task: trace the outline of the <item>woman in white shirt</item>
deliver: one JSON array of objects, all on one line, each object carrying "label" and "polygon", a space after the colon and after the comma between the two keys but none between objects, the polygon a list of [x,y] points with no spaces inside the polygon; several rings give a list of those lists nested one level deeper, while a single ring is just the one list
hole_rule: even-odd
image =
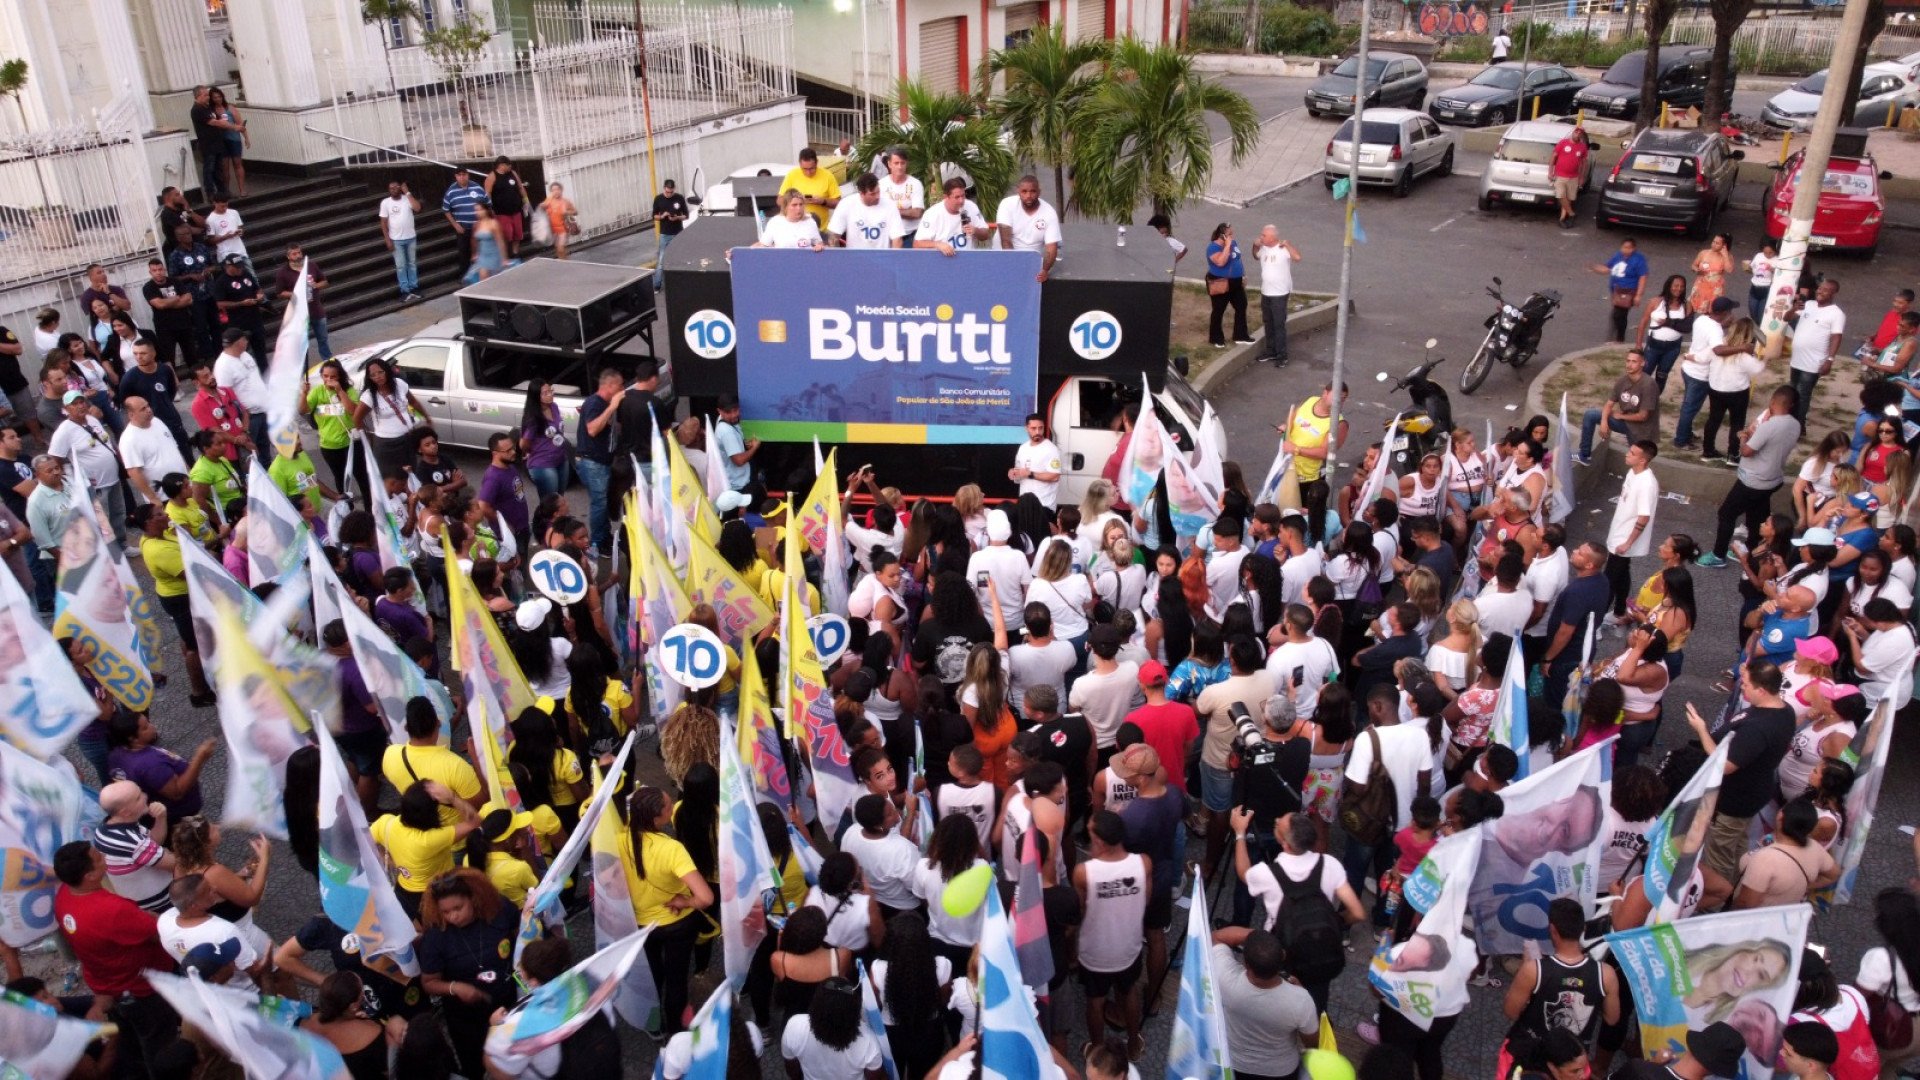
[{"label": "woman in white shirt", "polygon": [[1667,278],[1659,295],[1651,300],[1644,309],[1639,329],[1640,340],[1646,359],[1645,370],[1653,375],[1659,388],[1663,391],[1674,363],[1681,354],[1683,338],[1693,319],[1693,313],[1687,299],[1687,283],[1684,276],[1676,274]]},{"label": "woman in white shirt", "polygon": [[888,936],[883,958],[875,961],[867,971],[870,988],[880,1008],[881,1020],[904,1077],[921,1077],[931,1070],[946,1043],[946,1007],[955,968],[948,957],[934,954],[925,918],[912,913],[895,916],[888,924]]},{"label": "woman in white shirt", "polygon": [[375,458],[382,474],[391,469],[408,467],[413,463],[415,446],[412,435],[416,426],[423,426],[425,413],[404,379],[399,378],[387,361],[377,358],[367,361],[359,398],[352,406],[352,424],[369,429]]},{"label": "woman in white shirt", "polygon": [[1455,601],[1447,611],[1448,633],[1428,649],[1425,659],[1427,666],[1436,677],[1436,684],[1450,701],[1478,678],[1477,661],[1481,645],[1481,635],[1478,622],[1478,609],[1473,600],[1464,599]]},{"label": "woman in white shirt", "polygon": [[1703,459],[1715,459],[1721,456],[1715,448],[1722,421],[1727,421],[1731,430],[1727,457],[1739,459],[1740,432],[1746,427],[1748,402],[1753,377],[1765,371],[1766,364],[1753,353],[1758,334],[1752,320],[1742,317],[1728,327],[1724,345],[1739,350],[1727,355],[1714,354],[1709,362],[1708,373],[1709,408],[1702,451]]},{"label": "woman in white shirt", "polygon": [[1890,558],[1889,577],[1907,587],[1910,594],[1920,585],[1920,538],[1916,538],[1915,530],[1907,524],[1899,523],[1882,532],[1878,546]]},{"label": "woman in white shirt", "polygon": [[781,1038],[782,1055],[790,1073],[812,1080],[885,1080],[882,1052],[874,1034],[865,1029],[863,996],[857,984],[840,976],[825,980],[816,991],[808,1011],[790,1016]]},{"label": "woman in white shirt", "polygon": [[752,246],[758,248],[782,248],[819,251],[826,248],[817,223],[807,211],[804,197],[798,192],[790,189],[780,199],[781,215],[767,221],[758,241]]},{"label": "woman in white shirt", "polygon": [[1043,603],[1052,615],[1055,635],[1074,646],[1080,663],[1084,664],[1089,626],[1087,614],[1093,605],[1092,587],[1086,575],[1073,573],[1073,550],[1068,544],[1047,544],[1026,595],[1027,603]]},{"label": "woman in white shirt", "polygon": [[[1852,986],[1896,1002],[1909,1013],[1920,1013],[1920,994],[1914,990],[1915,971],[1920,971],[1920,899],[1905,888],[1886,888],[1876,895],[1874,924],[1883,943],[1863,953]],[[1883,1075],[1895,1075],[1898,1065],[1920,1054],[1920,1025],[1914,1025],[1915,1037],[1904,1046],[1884,1046],[1880,1048]]]},{"label": "woman in white shirt", "polygon": [[818,875],[818,883],[809,890],[804,904],[821,910],[827,917],[826,941],[829,946],[861,953],[882,943],[886,937],[881,907],[875,903],[854,856],[844,852],[835,852],[824,859]]},{"label": "woman in white shirt", "polygon": [[955,916],[946,911],[941,899],[948,885],[955,879],[977,867],[988,865],[982,857],[983,840],[967,813],[949,813],[936,824],[928,857],[917,866],[912,883],[915,894],[928,902],[929,932],[935,953],[963,969],[979,941],[984,917],[984,905],[963,916]]},{"label": "woman in white shirt", "polygon": [[869,632],[889,636],[897,650],[907,622],[907,606],[901,591],[903,568],[896,554],[877,548],[871,554],[874,572],[862,578],[855,587],[848,601],[848,612],[850,616],[867,620]]},{"label": "woman in white shirt", "polygon": [[1826,436],[1802,465],[1792,489],[1793,498],[1801,529],[1812,527],[1815,508],[1833,498],[1835,492],[1832,480],[1835,466],[1847,460],[1850,452],[1849,438],[1844,431],[1835,431]]},{"label": "woman in white shirt", "polygon": [[1121,527],[1110,530],[1108,541],[1094,559],[1094,589],[1098,597],[1113,605],[1116,610],[1137,610],[1146,598],[1148,568],[1134,561],[1134,548]]},{"label": "woman in white shirt", "polygon": [[1083,541],[1097,550],[1105,549],[1109,525],[1116,523],[1125,531],[1127,522],[1111,508],[1117,496],[1114,484],[1104,479],[1096,479],[1090,483],[1080,505],[1081,521],[1076,530]]},{"label": "woman in white shirt", "polygon": [[1867,605],[1875,599],[1883,597],[1891,601],[1904,617],[1911,612],[1914,597],[1909,589],[1890,574],[1890,561],[1885,552],[1876,547],[1862,553],[1857,561],[1858,573],[1846,585],[1846,612],[1856,618],[1864,618]]}]

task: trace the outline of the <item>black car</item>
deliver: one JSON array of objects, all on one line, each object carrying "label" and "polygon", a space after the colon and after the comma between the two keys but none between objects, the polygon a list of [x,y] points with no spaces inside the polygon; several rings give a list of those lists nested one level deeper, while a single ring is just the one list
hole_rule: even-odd
[{"label": "black car", "polygon": [[1731,204],[1742,151],[1731,148],[1725,137],[1715,130],[1649,128],[1639,132],[1601,187],[1595,223],[1602,228],[1617,224],[1658,228],[1703,238],[1712,235],[1719,211]]},{"label": "black car", "polygon": [[1513,121],[1533,118],[1536,99],[1540,114],[1565,115],[1572,113],[1574,97],[1587,83],[1558,65],[1505,62],[1486,67],[1465,85],[1438,93],[1428,111],[1436,121],[1474,126],[1500,126]]},{"label": "black car", "polygon": [[[1638,117],[1647,56],[1644,50],[1622,56],[1603,75],[1601,80],[1580,90],[1574,100],[1574,107],[1590,115],[1611,119],[1632,120]],[[1662,104],[1679,109],[1704,104],[1711,53],[1710,47],[1673,45],[1661,48],[1653,112]],[[1730,98],[1734,89],[1735,73],[1729,68],[1726,91]]]},{"label": "black car", "polygon": [[[1370,107],[1402,107],[1418,110],[1425,104],[1428,81],[1428,72],[1417,58],[1403,53],[1370,50],[1367,61],[1365,106]],[[1305,106],[1311,116],[1353,114],[1358,56],[1348,56],[1333,70],[1316,81],[1304,95]]]}]

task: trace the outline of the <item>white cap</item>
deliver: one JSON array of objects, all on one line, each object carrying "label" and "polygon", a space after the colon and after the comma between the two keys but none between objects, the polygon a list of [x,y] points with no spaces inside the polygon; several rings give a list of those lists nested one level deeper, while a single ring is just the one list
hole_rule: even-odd
[{"label": "white cap", "polygon": [[544,624],[553,607],[552,601],[544,598],[536,598],[522,602],[516,610],[515,619],[517,625],[524,631],[533,631]]},{"label": "white cap", "polygon": [[714,500],[715,509],[722,514],[745,508],[751,504],[751,498],[742,492],[729,490],[722,493]]},{"label": "white cap", "polygon": [[1009,518],[1004,510],[996,508],[988,511],[987,518],[987,530],[990,541],[997,542],[1004,542],[1010,539],[1012,530]]}]

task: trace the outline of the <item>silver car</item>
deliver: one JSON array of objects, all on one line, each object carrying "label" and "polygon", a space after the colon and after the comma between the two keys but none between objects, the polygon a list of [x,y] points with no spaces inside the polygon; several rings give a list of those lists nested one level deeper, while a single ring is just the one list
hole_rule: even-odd
[{"label": "silver car", "polygon": [[[1576,127],[1570,123],[1540,120],[1516,123],[1507,130],[1482,175],[1478,204],[1482,211],[1490,211],[1499,203],[1556,205],[1551,175],[1554,152],[1559,142],[1573,133]],[[1583,194],[1590,184],[1593,162],[1589,154],[1580,181],[1580,190]],[[1589,143],[1589,150],[1597,149],[1597,145]]]},{"label": "silver car", "polygon": [[[1399,108],[1366,109],[1360,117],[1359,174],[1360,182],[1392,186],[1395,196],[1410,195],[1412,180],[1427,173],[1452,174],[1455,156],[1455,135],[1439,126],[1423,112]],[[1324,181],[1329,188],[1352,170],[1354,119],[1346,119],[1328,143],[1324,163]]]},{"label": "silver car", "polygon": [[[1866,65],[1854,117],[1857,126],[1886,126],[1898,117],[1899,110],[1920,104],[1920,82],[1916,82],[1916,72],[1920,65],[1902,60]],[[1772,128],[1793,131],[1810,130],[1829,72],[1823,69],[1772,97],[1762,109],[1761,119]]]}]

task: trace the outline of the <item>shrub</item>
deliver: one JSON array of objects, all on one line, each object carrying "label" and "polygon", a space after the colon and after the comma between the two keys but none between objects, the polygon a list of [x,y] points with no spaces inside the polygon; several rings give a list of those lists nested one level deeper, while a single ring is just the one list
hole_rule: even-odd
[{"label": "shrub", "polygon": [[1357,28],[1342,27],[1326,12],[1297,6],[1290,3],[1269,3],[1262,6],[1259,51],[1271,55],[1305,55],[1324,56],[1344,51],[1347,46],[1357,43]]},{"label": "shrub", "polygon": [[1464,35],[1448,39],[1437,53],[1435,59],[1442,62],[1485,63],[1491,59],[1491,41],[1486,35]]}]

